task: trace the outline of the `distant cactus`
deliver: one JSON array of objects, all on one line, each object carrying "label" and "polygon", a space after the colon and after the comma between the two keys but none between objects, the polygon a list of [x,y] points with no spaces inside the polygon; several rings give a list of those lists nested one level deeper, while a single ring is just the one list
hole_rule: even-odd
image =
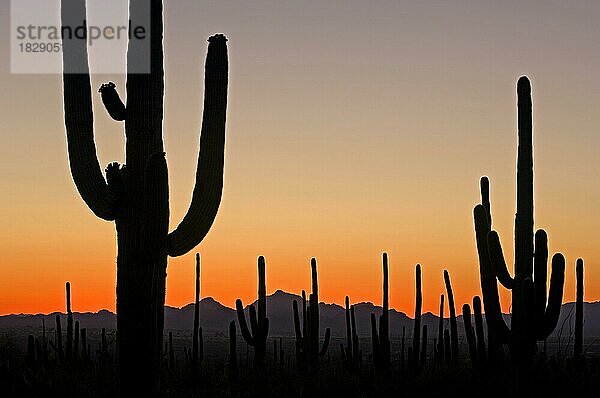
[{"label": "distant cactus", "polygon": [[444,278],[446,290],[448,298],[448,302],[450,317],[450,325],[451,347],[451,360],[456,361],[458,357],[458,333],[456,315],[455,305],[453,292],[452,288],[449,274],[447,270],[444,270]]},{"label": "distant cactus", "polygon": [[195,282],[195,293],[194,316],[194,321],[192,335],[192,360],[191,358],[192,371],[196,373],[199,362],[199,339],[200,327],[199,328],[200,319],[200,257],[199,253],[196,253]]},{"label": "distant cactus", "polygon": [[442,293],[440,296],[439,318],[438,321],[438,329],[437,346],[436,348],[438,356],[437,361],[441,362],[444,355],[444,342],[443,338],[444,322],[444,296]]},{"label": "distant cactus", "polygon": [[576,265],[576,299],[575,322],[574,356],[575,360],[583,359],[583,316],[584,294],[584,263],[582,259],[578,259]]},{"label": "distant cactus", "polygon": [[377,328],[376,318],[374,314],[371,314],[372,333],[373,355],[374,364],[376,369],[385,370],[389,370],[391,363],[389,331],[389,296],[388,267],[388,257],[387,253],[383,253],[382,258],[383,289],[382,308],[382,313],[379,318],[379,331]]},{"label": "distant cactus", "polygon": [[346,348],[341,344],[342,357],[348,369],[357,369],[359,365],[362,356],[359,347],[358,334],[357,336],[354,310],[354,306],[349,304],[349,297],[345,296],[345,309],[346,335],[347,343]]},{"label": "distant cactus", "polygon": [[299,368],[303,368],[307,363],[315,368],[318,365],[319,357],[323,357],[327,352],[330,341],[331,333],[330,327],[326,329],[324,341],[322,346],[319,350],[319,325],[320,321],[319,316],[319,306],[318,283],[317,264],[316,259],[312,258],[311,263],[312,292],[309,296],[309,303],[307,307],[306,302],[306,295],[304,291],[302,292],[303,306],[303,324],[301,328],[298,310],[298,305],[295,299],[293,302],[293,312],[296,340],[296,357]]},{"label": "distant cactus", "polygon": [[238,321],[242,336],[248,345],[254,347],[255,355],[255,364],[261,366],[264,362],[266,350],[266,345],[269,327],[269,320],[266,316],[266,287],[265,264],[265,260],[263,256],[258,256],[258,317],[254,305],[249,305],[249,314],[252,333],[248,328],[245,317],[243,304],[241,299],[236,299],[236,308]]},{"label": "distant cactus", "polygon": [[409,351],[409,367],[411,372],[415,373],[421,370],[420,362],[421,354],[421,328],[422,306],[422,293],[421,270],[421,265],[417,264],[415,268],[415,309],[414,320],[413,337],[412,350]]},{"label": "distant cactus", "polygon": [[[493,344],[509,343],[512,360],[519,365],[531,365],[536,353],[537,341],[546,339],[555,328],[559,318],[563,295],[565,259],[559,252],[552,257],[552,273],[548,295],[546,290],[548,246],[546,231],[540,230],[536,231],[534,240],[533,162],[531,85],[527,77],[522,76],[517,83],[518,107],[518,142],[517,179],[517,208],[515,220],[515,274],[514,279],[508,272],[497,232],[491,230],[491,215],[489,201],[489,182],[486,177],[481,180],[482,196],[482,203],[475,207],[474,214],[483,298],[490,337],[494,340]],[[503,320],[498,299],[496,279],[506,288],[512,290],[512,318],[510,332]],[[491,356],[493,354],[492,343],[489,343]]]},{"label": "distant cactus", "polygon": [[66,347],[66,360],[70,361],[72,357],[73,345],[73,317],[71,309],[71,294],[70,283],[66,281],[66,298],[67,320],[67,324]]},{"label": "distant cactus", "polygon": [[[147,2],[131,1],[130,8],[130,21],[142,21],[149,9],[147,38],[129,40],[127,55],[127,106],[120,100],[113,84],[103,85],[100,89],[102,99],[110,116],[119,121],[124,120],[126,165],[108,164],[105,180],[99,164],[94,141],[92,95],[88,63],[87,41],[65,35],[62,39],[64,95],[64,111],[70,167],[74,182],[82,198],[95,215],[105,220],[116,222],[118,254],[117,259],[117,350],[119,354],[119,374],[121,396],[152,396],[159,385],[163,334],[167,257],[180,256],[190,251],[203,240],[215,219],[222,195],[228,76],[227,40],[222,34],[210,37],[206,59],[204,111],[195,184],[188,212],[175,230],[169,234],[168,173],[163,141],[164,85],[163,18],[163,0],[151,0]],[[86,0],[61,0],[61,18],[63,27],[74,29],[86,20]],[[147,52],[149,65],[148,73],[140,73],[135,67]]]}]

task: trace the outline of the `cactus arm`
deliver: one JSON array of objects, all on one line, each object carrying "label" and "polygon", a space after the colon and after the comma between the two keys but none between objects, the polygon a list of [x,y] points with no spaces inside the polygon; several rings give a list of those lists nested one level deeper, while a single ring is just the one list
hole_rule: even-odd
[{"label": "cactus arm", "polygon": [[107,111],[112,118],[116,121],[121,121],[125,120],[126,116],[126,108],[119,96],[118,92],[116,90],[116,86],[114,82],[109,82],[101,85],[99,89],[101,96],[102,101]]},{"label": "cactus arm", "polygon": [[176,229],[168,235],[168,254],[173,257],[183,255],[200,243],[208,232],[214,221],[220,204],[222,194],[227,96],[228,74],[228,67],[226,39],[223,35],[215,35],[210,38],[205,71],[205,95],[202,127],[196,177],[191,203],[186,215]]},{"label": "cactus arm", "polygon": [[255,339],[260,339],[260,334],[261,330],[259,328],[256,311],[254,305],[249,305],[249,314],[251,330],[253,335]]},{"label": "cactus arm", "polygon": [[248,328],[244,312],[242,300],[238,299],[236,301],[236,311],[239,325],[242,336],[248,345],[254,346],[254,340]]},{"label": "cactus arm", "polygon": [[[98,162],[93,132],[93,116],[92,99],[86,40],[65,38],[62,43],[63,47],[63,58],[64,112],[70,168],[73,179],[79,193],[86,204],[97,217],[111,222],[115,218],[114,211],[116,197],[110,190],[105,180]],[[62,0],[61,5],[61,18],[63,26],[79,26],[86,18],[86,7],[85,0]]]},{"label": "cactus arm", "polygon": [[536,231],[535,238],[534,267],[535,308],[535,317],[537,322],[541,322],[546,308],[547,274],[548,246],[548,241],[546,231],[539,229],[541,230]]},{"label": "cactus arm", "polygon": [[323,345],[319,353],[319,356],[323,357],[327,352],[330,342],[331,332],[330,328],[326,328],[324,340]]},{"label": "cactus arm", "polygon": [[548,302],[541,324],[541,329],[537,336],[537,340],[544,340],[550,335],[557,325],[559,319],[562,303],[564,283],[565,263],[565,259],[563,255],[557,252],[552,258],[552,268],[549,292],[548,293]]},{"label": "cactus arm", "polygon": [[493,270],[499,282],[507,289],[512,290],[515,284],[515,281],[508,271],[497,232],[493,230],[489,232],[487,239],[488,239],[489,254]]},{"label": "cactus arm", "polygon": [[257,305],[258,309],[258,322],[261,323],[266,317],[266,269],[265,258],[259,255],[257,269],[258,267],[258,301]]}]

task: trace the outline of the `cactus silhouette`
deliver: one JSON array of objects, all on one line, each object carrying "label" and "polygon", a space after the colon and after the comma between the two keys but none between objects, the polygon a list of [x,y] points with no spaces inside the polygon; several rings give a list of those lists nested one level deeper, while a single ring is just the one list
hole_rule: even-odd
[{"label": "cactus silhouette", "polygon": [[[517,207],[515,222],[515,247],[514,278],[509,274],[503,254],[498,235],[491,227],[491,216],[489,196],[489,182],[486,177],[481,179],[481,189],[482,203],[475,207],[474,216],[478,250],[479,254],[481,283],[485,311],[490,337],[493,341],[488,343],[490,356],[494,354],[493,344],[509,343],[511,356],[514,362],[521,365],[531,365],[536,353],[536,342],[547,338],[555,328],[559,318],[563,292],[565,260],[562,254],[556,253],[552,259],[552,271],[548,295],[546,287],[548,248],[547,236],[545,230],[537,230],[534,238],[533,185],[533,150],[531,84],[527,77],[522,76],[517,83],[518,109]],[[506,288],[512,290],[512,318],[510,331],[505,324],[500,311],[496,279]]]},{"label": "cactus silhouette", "polygon": [[243,304],[241,299],[236,299],[236,309],[238,321],[242,335],[247,344],[254,347],[255,355],[255,363],[258,367],[263,365],[266,351],[266,345],[269,327],[269,320],[266,316],[266,288],[265,265],[265,260],[263,256],[258,256],[258,316],[254,305],[249,305],[249,311],[251,331],[248,328],[245,317]]},{"label": "cactus silhouette", "polygon": [[317,263],[315,258],[311,258],[311,264],[312,292],[309,296],[309,302],[307,307],[306,300],[306,293],[302,290],[303,310],[303,322],[301,328],[298,310],[298,305],[295,299],[292,304],[293,308],[294,325],[296,337],[296,357],[299,367],[303,368],[307,363],[315,368],[318,365],[319,357],[323,357],[327,352],[330,341],[331,333],[330,327],[326,329],[323,346],[319,350],[319,333],[320,329],[318,287],[318,282]]},{"label": "cactus silhouette", "polygon": [[193,372],[196,372],[199,361],[199,336],[200,332],[199,321],[200,315],[199,311],[200,305],[200,256],[197,252],[195,257],[196,261],[195,274],[195,293],[194,316],[193,332],[192,343],[192,358],[191,363]]},{"label": "cactus silhouette", "polygon": [[436,358],[439,362],[443,362],[441,360],[444,354],[444,342],[443,338],[444,322],[444,296],[442,293],[440,296],[440,300],[438,326],[438,330],[437,345],[436,349],[438,354]]},{"label": "cactus silhouette", "polygon": [[375,314],[371,314],[373,357],[375,368],[382,370],[388,370],[390,367],[390,361],[391,357],[390,352],[389,327],[389,291],[388,268],[388,257],[387,253],[383,253],[382,258],[382,271],[383,279],[382,283],[383,287],[382,308],[382,313],[379,318],[379,329],[378,331]]},{"label": "cactus silhouette", "polygon": [[409,367],[411,372],[415,373],[419,371],[421,367],[419,362],[421,357],[421,330],[422,308],[422,288],[421,265],[417,264],[415,268],[415,311],[414,318],[413,337],[412,350],[409,350]]},{"label": "cactus silhouette", "polygon": [[456,361],[458,357],[458,333],[456,315],[455,305],[453,292],[450,279],[449,272],[446,270],[444,270],[444,280],[447,294],[448,298],[448,302],[450,317],[450,325],[451,347],[450,346],[451,354],[451,360]]},{"label": "cactus silhouette", "polygon": [[574,358],[577,360],[583,358],[583,317],[584,283],[584,264],[582,259],[578,259],[576,265],[576,299],[575,322],[574,354]]},{"label": "cactus silhouette", "polygon": [[345,310],[346,332],[347,344],[345,350],[343,344],[340,344],[341,347],[342,357],[348,369],[357,369],[360,365],[362,354],[359,347],[359,340],[356,328],[355,314],[354,305],[350,305],[348,295],[345,298]]},{"label": "cactus silhouette", "polygon": [[[126,165],[108,164],[105,180],[98,162],[94,140],[92,99],[86,41],[64,35],[62,43],[63,53],[64,112],[71,174],[81,197],[95,215],[104,220],[115,221],[117,233],[117,348],[119,355],[119,377],[122,396],[151,396],[159,381],[163,334],[165,289],[167,257],[186,254],[204,239],[215,218],[222,196],[225,128],[228,76],[228,65],[226,39],[223,35],[212,36],[209,41],[205,73],[205,96],[200,148],[194,190],[188,212],[175,230],[169,234],[168,175],[162,135],[164,87],[163,44],[163,0],[131,0],[130,5],[130,21],[143,20],[149,7],[150,32],[145,40],[133,39],[128,42],[127,106],[123,105],[113,84],[101,86],[101,95],[109,114],[116,120],[124,120]],[[61,0],[62,26],[73,29],[86,20],[86,0]],[[148,47],[149,40],[149,74],[130,70]]]},{"label": "cactus silhouette", "polygon": [[71,294],[70,283],[66,281],[66,299],[67,321],[67,328],[66,345],[65,356],[67,361],[71,360],[73,353],[73,317],[71,309]]}]

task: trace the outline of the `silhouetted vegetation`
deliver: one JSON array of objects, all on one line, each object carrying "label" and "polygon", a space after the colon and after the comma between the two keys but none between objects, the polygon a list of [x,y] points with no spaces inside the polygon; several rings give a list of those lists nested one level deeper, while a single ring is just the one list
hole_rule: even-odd
[{"label": "silhouetted vegetation", "polygon": [[[129,40],[127,56],[127,106],[120,99],[113,82],[100,86],[101,97],[110,116],[117,121],[124,121],[126,144],[126,164],[110,163],[106,169],[106,181],[98,163],[93,132],[93,112],[86,40],[63,37],[64,109],[70,166],[74,182],[82,198],[96,216],[116,223],[118,252],[117,261],[117,337],[120,379],[123,394],[127,396],[151,396],[159,382],[162,350],[167,257],[184,255],[200,243],[211,227],[220,204],[223,184],[224,146],[228,77],[227,39],[222,35],[210,36],[206,62],[204,111],[195,186],[189,210],[177,228],[169,234],[168,174],[163,142],[164,55],[163,50],[163,0],[152,0],[148,2],[132,1],[130,5],[130,20],[144,21],[144,11],[150,10],[149,57],[149,73],[141,73],[133,68],[147,50],[148,40]],[[86,19],[86,0],[61,0],[62,25],[66,27],[80,26]],[[66,360],[70,360],[72,345],[72,321],[70,317],[67,324]],[[192,362],[197,366],[197,343],[192,350]]]}]

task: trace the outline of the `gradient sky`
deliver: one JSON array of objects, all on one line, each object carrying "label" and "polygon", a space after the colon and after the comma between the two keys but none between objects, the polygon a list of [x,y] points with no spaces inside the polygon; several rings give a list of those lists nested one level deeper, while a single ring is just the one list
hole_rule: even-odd
[{"label": "gradient sky", "polygon": [[[450,270],[458,308],[480,291],[472,215],[473,206],[478,202],[478,180],[482,174],[491,177],[494,226],[500,233],[507,258],[511,258],[515,201],[516,125],[515,81],[524,73],[532,78],[534,109],[536,227],[548,229],[551,252],[563,251],[568,263],[564,301],[574,300],[574,269],[577,256],[586,259],[586,300],[600,300],[600,166],[600,45],[600,4],[596,1],[333,1],[313,0],[203,1],[166,1],[166,106],[164,135],[170,176],[172,229],[186,212],[194,183],[203,92],[203,65],[209,34],[222,31],[229,37],[230,77],[224,197],[214,227],[197,249],[202,255],[202,293],[232,307],[237,296],[247,302],[256,298],[256,256],[267,256],[267,293],[280,289],[296,293],[310,287],[309,258],[318,258],[321,300],[340,303],[347,294],[354,301],[381,301],[381,252],[390,253],[390,301],[393,308],[411,313],[414,305],[414,265],[423,265],[424,310],[437,313],[439,294],[443,292],[442,269]],[[0,271],[0,314],[64,310],[64,281],[72,281],[74,311],[115,309],[116,251],[114,225],[97,219],[80,199],[69,173],[62,109],[61,78],[56,75],[11,75],[9,60],[9,0],[0,0],[1,47],[0,78],[0,127],[4,138],[0,150]],[[194,253],[169,261],[166,304],[179,307],[194,300]],[[122,125],[111,121],[95,97],[96,143],[101,164],[125,160]],[[94,87],[111,79],[123,88],[124,76],[92,76]],[[503,308],[508,311],[510,296],[501,288]]]}]

